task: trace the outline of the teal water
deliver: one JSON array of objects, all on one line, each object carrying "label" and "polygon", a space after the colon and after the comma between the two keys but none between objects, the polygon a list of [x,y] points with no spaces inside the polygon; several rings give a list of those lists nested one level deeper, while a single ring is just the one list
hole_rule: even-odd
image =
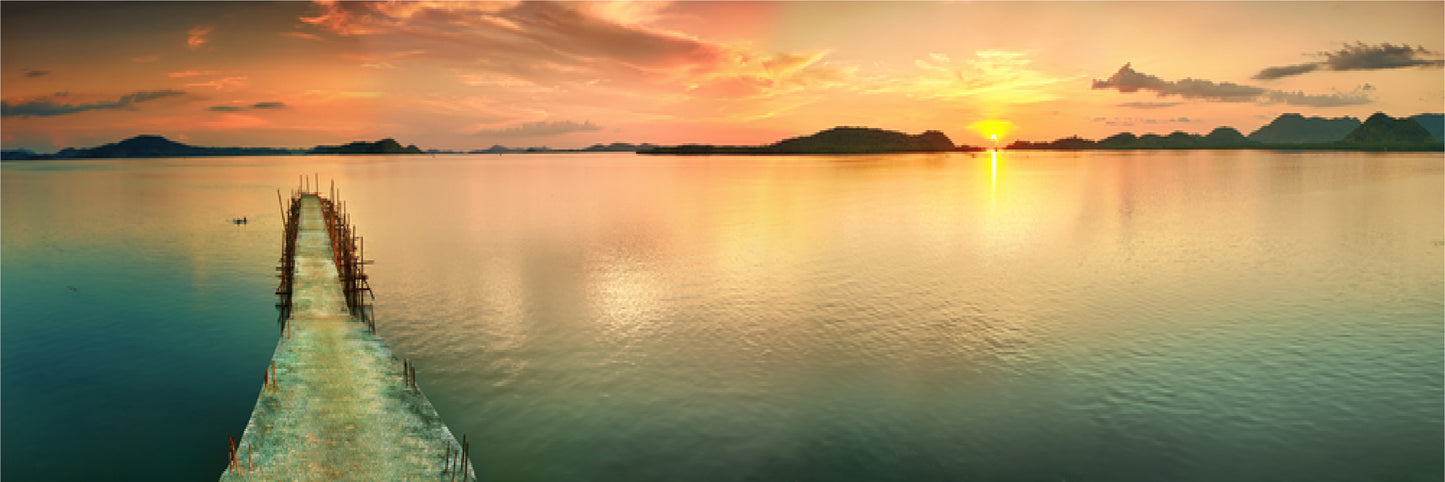
[{"label": "teal water", "polygon": [[518,480],[1441,480],[1445,472],[1445,170],[1438,154],[1218,152],[1026,153],[826,157],[644,157],[627,154],[403,157],[337,157],[8,162],[0,167],[0,471],[6,479],[210,479],[223,468],[227,439],[244,429],[276,339],[273,268],[281,250],[276,188],[289,189],[303,172],[337,181],[371,257],[379,333],[398,355],[417,360],[420,384],[455,434],[468,434],[480,478]]}]

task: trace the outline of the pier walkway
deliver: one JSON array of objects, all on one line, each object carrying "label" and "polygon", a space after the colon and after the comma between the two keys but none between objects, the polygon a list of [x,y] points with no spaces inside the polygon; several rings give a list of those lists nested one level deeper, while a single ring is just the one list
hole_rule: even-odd
[{"label": "pier walkway", "polygon": [[333,214],[332,203],[311,192],[293,196],[288,233],[294,232],[294,248],[287,246],[292,258],[288,296],[290,310],[270,367],[266,367],[263,386],[250,420],[231,454],[221,479],[292,480],[471,480],[475,474],[464,457],[457,457],[462,448],[422,392],[414,384],[414,370],[407,370],[366,324],[353,316],[337,265],[344,256],[337,256],[332,245],[352,246],[349,241],[334,244],[335,223],[345,219]]}]

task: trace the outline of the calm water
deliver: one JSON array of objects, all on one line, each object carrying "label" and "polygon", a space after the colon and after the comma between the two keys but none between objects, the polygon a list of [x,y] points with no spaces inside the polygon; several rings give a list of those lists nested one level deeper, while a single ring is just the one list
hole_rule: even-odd
[{"label": "calm water", "polygon": [[4,163],[0,335],[0,469],[6,479],[211,479],[223,469],[227,438],[243,431],[276,340],[274,276],[281,232],[275,191],[309,172],[337,181],[372,258],[378,330],[398,354],[418,361],[420,383],[454,432],[468,434],[480,477],[497,480],[1439,480],[1445,477],[1445,272],[1445,172],[1440,154],[1136,152],[848,157],[640,157],[629,154],[417,157],[304,157]]}]

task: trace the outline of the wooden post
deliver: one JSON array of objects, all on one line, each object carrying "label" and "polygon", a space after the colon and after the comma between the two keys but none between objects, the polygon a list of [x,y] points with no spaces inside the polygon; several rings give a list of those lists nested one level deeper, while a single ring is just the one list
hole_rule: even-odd
[{"label": "wooden post", "polygon": [[468,468],[469,466],[469,442],[467,442],[466,435],[464,434],[462,449],[462,467],[461,474],[464,482],[469,478]]},{"label": "wooden post", "polygon": [[230,464],[233,469],[233,472],[238,473],[239,471],[236,460],[236,443],[234,437],[228,436],[229,452],[229,460]]}]

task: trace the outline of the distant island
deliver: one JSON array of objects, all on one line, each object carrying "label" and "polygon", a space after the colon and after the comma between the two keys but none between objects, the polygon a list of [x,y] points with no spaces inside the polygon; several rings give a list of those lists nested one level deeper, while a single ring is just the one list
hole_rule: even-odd
[{"label": "distant island", "polygon": [[[635,152],[639,154],[699,155],[865,154],[967,151],[984,151],[981,147],[955,145],[943,132],[932,130],[915,135],[869,127],[834,127],[811,135],[792,138],[761,146],[724,146],[693,144],[673,146],[621,143],[597,144],[581,149],[553,149],[545,147],[512,148],[499,145],[477,150],[423,150],[414,145],[404,146],[392,138],[335,145],[319,145],[309,149],[254,147],[204,147],[187,145],[154,135],[142,135],[92,148],[65,148],[53,154],[40,154],[24,149],[0,151],[0,160],[246,156],[384,154],[469,154]],[[1176,130],[1168,135],[1121,133],[1096,141],[1075,136],[1044,142],[1018,140],[1004,147],[1010,150],[1127,150],[1150,149],[1256,149],[1285,150],[1420,151],[1445,151],[1445,114],[1421,114],[1401,119],[1377,112],[1364,121],[1349,116],[1330,119],[1287,112],[1246,136],[1232,127],[1219,127],[1203,136]]]},{"label": "distant island", "polygon": [[967,146],[958,147],[941,131],[932,130],[916,135],[881,129],[861,127],[835,127],[812,135],[787,139],[765,146],[720,146],[692,144],[639,150],[638,154],[709,155],[714,154],[745,155],[768,154],[859,154],[962,151],[980,151],[984,149]]},{"label": "distant island", "polygon": [[306,152],[310,154],[423,154],[422,150],[414,145],[401,146],[398,142],[391,138],[387,138],[374,142],[359,141],[337,146],[317,146]]},{"label": "distant island", "polygon": [[221,147],[206,147],[192,146],[153,135],[141,135],[118,142],[84,149],[66,148],[54,154],[38,154],[25,149],[0,151],[0,159],[9,160],[83,159],[96,158],[204,157],[227,156],[268,156],[322,154],[423,154],[415,145],[401,146],[396,140],[388,138],[373,142],[360,141],[338,146],[321,145],[310,149]]},{"label": "distant island", "polygon": [[319,145],[309,149],[272,148],[212,147],[191,146],[154,135],[141,135],[118,142],[90,148],[66,148],[54,154],[40,154],[24,149],[0,151],[0,160],[33,160],[111,158],[195,157],[233,156],[325,155],[372,154],[470,154],[537,153],[620,152],[634,152],[658,147],[652,144],[637,144],[623,143],[597,144],[581,149],[552,149],[544,147],[513,148],[497,145],[490,148],[466,151],[454,150],[423,150],[414,145],[403,146],[394,139],[388,138],[373,142],[360,141],[339,145]]},{"label": "distant island", "polygon": [[652,149],[659,146],[647,143],[639,144],[621,143],[602,144],[598,143],[583,149],[554,149],[543,146],[537,147],[517,148],[495,145],[487,149],[479,149],[466,151],[446,150],[429,150],[428,153],[441,154],[492,154],[515,153],[568,153],[591,152],[636,152],[642,150]]},{"label": "distant island", "polygon": [[1296,113],[1287,113],[1280,116],[1246,137],[1233,127],[1220,127],[1203,136],[1177,131],[1167,135],[1147,134],[1139,136],[1127,132],[1114,135],[1098,141],[1080,138],[1076,136],[1047,142],[1016,141],[1005,148],[1013,150],[1208,149],[1332,150],[1377,151],[1445,151],[1445,114],[1422,114],[1406,118],[1394,118],[1382,113],[1376,113],[1363,122],[1353,117],[1334,118],[1306,117]]}]

